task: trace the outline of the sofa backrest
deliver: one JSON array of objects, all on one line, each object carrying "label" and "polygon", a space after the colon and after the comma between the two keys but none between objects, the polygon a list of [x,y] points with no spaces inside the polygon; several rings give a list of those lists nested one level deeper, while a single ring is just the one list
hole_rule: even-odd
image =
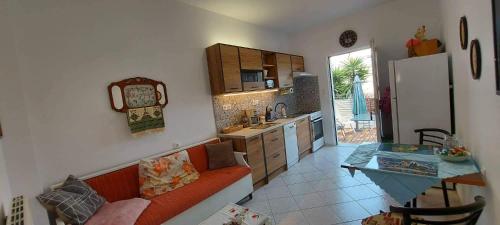
[{"label": "sofa backrest", "polygon": [[[118,169],[106,173],[84,178],[85,182],[91,186],[96,192],[105,198],[108,202],[112,202],[122,200],[140,197],[139,189],[138,164],[139,160],[125,167],[117,167]],[[220,142],[219,139],[214,139],[186,148],[191,161],[194,166],[199,173],[202,173],[208,170],[208,157],[205,144],[212,143],[216,143]],[[173,151],[163,156],[171,154],[179,151]],[[155,155],[153,158],[162,156],[163,155]]]}]

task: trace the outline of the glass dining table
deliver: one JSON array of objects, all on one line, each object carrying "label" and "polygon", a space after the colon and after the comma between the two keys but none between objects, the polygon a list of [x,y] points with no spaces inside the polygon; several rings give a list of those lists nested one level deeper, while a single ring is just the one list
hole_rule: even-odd
[{"label": "glass dining table", "polygon": [[[433,186],[441,184],[445,181],[475,174],[480,174],[478,167],[472,158],[462,162],[450,162],[442,160],[436,153],[441,149],[439,147],[428,145],[417,145],[397,144],[377,143],[375,144],[360,145],[345,161],[342,165],[343,168],[347,168],[352,175],[359,170],[372,180],[376,184],[398,202],[403,205],[410,201]],[[446,205],[448,208],[447,192],[444,192]]]}]

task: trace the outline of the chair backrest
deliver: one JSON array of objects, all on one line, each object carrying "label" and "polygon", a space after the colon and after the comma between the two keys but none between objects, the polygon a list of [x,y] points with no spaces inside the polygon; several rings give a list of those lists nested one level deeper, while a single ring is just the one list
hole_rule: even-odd
[{"label": "chair backrest", "polygon": [[424,128],[422,129],[416,129],[414,132],[419,134],[419,144],[430,144],[434,145],[443,146],[444,136],[446,135],[450,137],[451,133],[445,130],[440,129],[436,128]]},{"label": "chair backrest", "polygon": [[[460,224],[471,225],[475,225],[481,214],[485,206],[485,201],[484,197],[480,196],[475,196],[475,202],[468,205],[461,206],[457,207],[439,208],[415,208],[397,207],[391,206],[390,211],[395,213],[399,213],[403,214],[403,225],[410,225],[414,223],[420,224],[437,225],[453,225]],[[421,219],[422,216],[430,217],[445,216],[454,216],[453,219],[447,220],[435,220]]]}]

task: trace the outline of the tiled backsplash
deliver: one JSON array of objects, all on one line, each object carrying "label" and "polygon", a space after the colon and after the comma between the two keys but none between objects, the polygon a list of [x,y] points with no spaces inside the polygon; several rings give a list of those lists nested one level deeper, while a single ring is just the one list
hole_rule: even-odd
[{"label": "tiled backsplash", "polygon": [[[222,128],[240,123],[246,109],[256,109],[260,115],[264,115],[265,113],[266,106],[270,106],[274,109],[276,103],[281,102],[285,103],[287,106],[287,113],[290,114],[304,112],[311,112],[320,110],[319,92],[318,79],[315,77],[294,78],[294,86],[295,92],[292,94],[280,96],[278,92],[254,93],[250,94],[226,96],[221,95],[212,97],[213,103],[215,120],[216,124],[217,132],[220,132]],[[224,111],[224,105],[230,105],[230,109]],[[251,104],[253,100],[257,101],[255,106]]]}]

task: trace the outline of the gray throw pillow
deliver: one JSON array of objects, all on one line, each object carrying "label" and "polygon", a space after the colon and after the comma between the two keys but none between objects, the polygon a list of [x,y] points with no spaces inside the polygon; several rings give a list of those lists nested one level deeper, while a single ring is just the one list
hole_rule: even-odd
[{"label": "gray throw pillow", "polygon": [[210,170],[216,169],[233,166],[237,165],[236,159],[234,155],[233,145],[231,140],[216,144],[206,144],[206,146],[208,157],[208,162],[209,160],[208,166]]},{"label": "gray throw pillow", "polygon": [[46,192],[36,197],[46,208],[50,210],[55,208],[57,215],[67,223],[77,225],[82,225],[95,214],[98,209],[104,204],[106,200],[100,196],[89,186],[84,182],[70,175],[62,186],[52,191]]}]

